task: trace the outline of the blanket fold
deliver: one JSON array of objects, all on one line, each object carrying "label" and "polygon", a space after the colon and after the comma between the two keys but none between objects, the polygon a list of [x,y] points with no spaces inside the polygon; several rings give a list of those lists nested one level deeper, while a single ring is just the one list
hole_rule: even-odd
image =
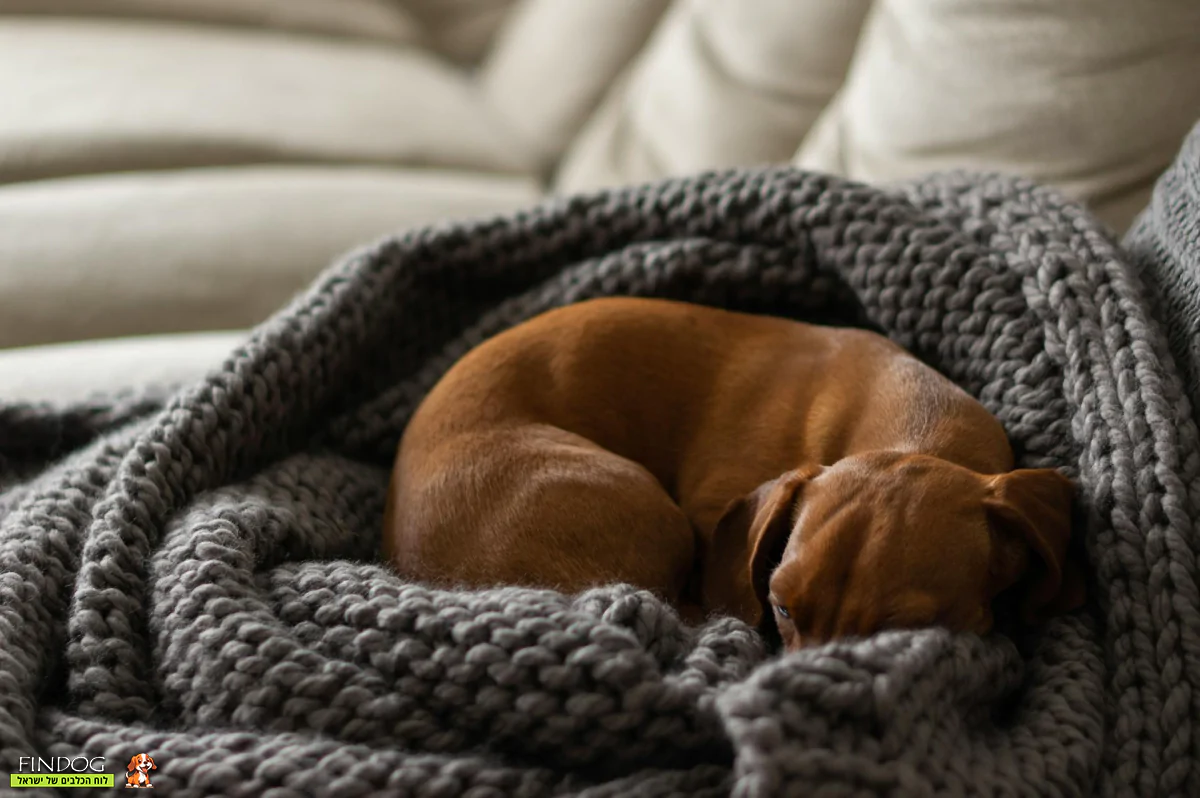
[{"label": "blanket fold", "polygon": [[1125,237],[1123,243],[1141,277],[1150,286],[1155,302],[1156,314],[1164,324],[1172,353],[1179,368],[1194,412],[1200,402],[1200,121],[1186,137],[1174,162],[1156,183],[1149,206],[1139,215]]},{"label": "blanket fold", "polygon": [[[947,174],[885,190],[785,168],[712,174],[563,199],[509,216],[423,229],[362,249],[335,265],[203,381],[171,393],[113,397],[74,407],[0,406],[0,763],[15,773],[22,755],[102,755],[116,773],[137,752],[155,757],[154,785],[174,795],[667,796],[866,794],[1143,795],[1200,794],[1200,600],[1195,533],[1200,491],[1199,437],[1164,335],[1151,313],[1146,286],[1098,222],[1051,190],[1002,176]],[[1094,573],[1091,604],[1021,644],[928,630],[890,633],[773,657],[751,628],[725,617],[691,628],[656,597],[620,584],[574,596],[518,588],[453,592],[405,582],[375,560],[390,458],[414,406],[457,357],[485,338],[556,305],[611,294],[655,296],[881,330],[962,385],[1003,421],[1022,465],[1059,467],[1078,480],[1086,548]]]}]

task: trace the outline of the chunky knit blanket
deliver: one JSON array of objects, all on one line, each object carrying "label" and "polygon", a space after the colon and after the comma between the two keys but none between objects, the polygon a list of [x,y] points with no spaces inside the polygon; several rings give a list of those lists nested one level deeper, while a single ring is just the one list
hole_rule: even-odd
[{"label": "chunky knit blanket", "polygon": [[1135,221],[1123,241],[1135,267],[1151,288],[1156,315],[1165,325],[1169,343],[1195,411],[1200,392],[1200,123],[1196,124],[1186,139],[1174,163],[1157,182],[1149,205]]},{"label": "chunky knit blanket", "polygon": [[[154,786],[180,796],[487,796],[1200,795],[1200,599],[1196,533],[1200,493],[1200,448],[1189,405],[1139,276],[1094,218],[1049,190],[1007,178],[951,175],[884,190],[788,169],[716,174],[555,201],[513,216],[420,230],[371,246],[334,266],[203,381],[170,393],[121,396],[70,407],[0,405],[0,765],[15,773],[21,756],[102,756],[121,781],[131,755],[155,757]],[[774,656],[749,627],[725,617],[691,628],[655,597],[620,584],[574,596],[526,589],[440,590],[402,581],[376,558],[391,453],[416,403],[454,360],[483,339],[550,307],[608,293],[656,296],[880,329],[964,386],[1005,423],[1023,466],[1058,466],[1078,479],[1092,585],[1090,606],[1022,640],[914,630]]]}]

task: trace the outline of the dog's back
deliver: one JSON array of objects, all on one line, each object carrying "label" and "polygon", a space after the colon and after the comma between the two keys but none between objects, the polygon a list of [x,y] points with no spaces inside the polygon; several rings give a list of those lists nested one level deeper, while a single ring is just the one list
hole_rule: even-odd
[{"label": "dog's back", "polygon": [[[850,450],[913,439],[915,446],[936,446],[942,418],[964,417],[968,427],[983,426],[982,440],[962,449],[961,457],[995,460],[987,466],[1007,469],[1008,446],[999,424],[961,390],[881,336],[858,330],[824,327],[661,300],[623,298],[590,301],[548,312],[489,340],[467,354],[442,379],[414,414],[400,446],[390,494],[383,551],[403,573],[414,578],[473,584],[518,583],[574,589],[607,581],[629,581],[674,597],[682,594],[699,536],[709,533],[730,501],[803,461],[831,462]],[[930,402],[943,412],[931,425]]]}]

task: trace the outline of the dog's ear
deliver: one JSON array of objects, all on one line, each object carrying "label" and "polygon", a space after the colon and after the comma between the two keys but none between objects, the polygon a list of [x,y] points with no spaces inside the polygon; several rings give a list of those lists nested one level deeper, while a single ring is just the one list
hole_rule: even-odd
[{"label": "dog's ear", "polygon": [[136,770],[137,763],[136,760],[138,756],[134,755],[129,762],[126,768],[126,773],[132,772]]},{"label": "dog's ear", "polygon": [[788,472],[763,484],[746,496],[734,500],[726,509],[715,529],[703,579],[703,596],[706,607],[729,612],[756,627],[771,616],[767,607],[769,578],[790,535],[795,509],[802,487],[820,469],[801,469]]},{"label": "dog's ear", "polygon": [[157,769],[156,763],[155,763],[153,758],[147,755],[147,759],[149,763],[149,769]]},{"label": "dog's ear", "polygon": [[[984,503],[991,528],[997,537],[997,558],[993,565],[1004,588],[1015,584],[1020,592],[1018,599],[1021,618],[1028,623],[1038,623],[1054,615],[1072,610],[1082,605],[1085,599],[1085,581],[1079,546],[1071,547],[1071,511],[1074,488],[1070,480],[1054,469],[1020,469],[990,478]],[[1034,556],[1026,558],[1011,555],[1013,543],[1023,543]],[[1028,562],[1027,574],[1016,572],[1017,564]]]}]

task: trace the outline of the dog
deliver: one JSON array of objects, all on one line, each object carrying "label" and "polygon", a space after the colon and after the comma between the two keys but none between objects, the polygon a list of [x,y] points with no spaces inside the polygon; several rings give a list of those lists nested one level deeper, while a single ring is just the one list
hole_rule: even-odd
[{"label": "dog", "polygon": [[140,753],[132,757],[126,768],[127,778],[126,788],[154,788],[149,775],[150,770],[156,769],[156,765],[151,755]]},{"label": "dog", "polygon": [[552,310],[485,341],[454,364],[418,407],[401,437],[385,508],[382,554],[403,577],[428,583],[474,587],[508,584],[576,591],[609,583],[629,583],[664,596],[690,621],[727,613],[776,636],[786,649],[889,629],[936,626],[983,635],[993,629],[995,603],[1003,601],[1028,624],[1074,608],[1085,600],[1080,556],[1070,544],[1073,483],[1053,469],[1018,469],[1002,424],[966,392],[887,338],[869,331],[821,326],[664,300],[606,297]]}]

